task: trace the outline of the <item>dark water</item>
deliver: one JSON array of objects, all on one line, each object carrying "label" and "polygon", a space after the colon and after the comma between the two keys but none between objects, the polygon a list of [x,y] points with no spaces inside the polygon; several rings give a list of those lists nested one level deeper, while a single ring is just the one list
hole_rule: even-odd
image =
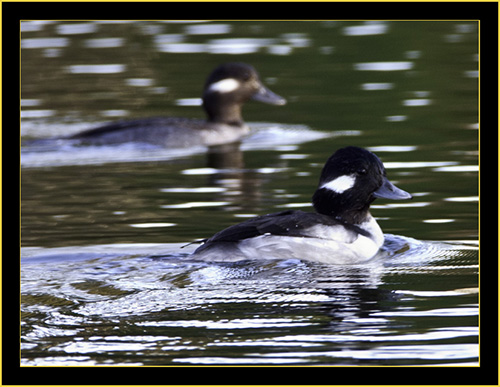
[{"label": "dark water", "polygon": [[[390,365],[478,365],[478,60],[478,35],[476,22],[131,22],[112,23],[26,22],[22,24],[22,140],[77,132],[103,122],[121,118],[158,115],[203,116],[198,100],[205,77],[217,64],[233,60],[252,63],[272,90],[288,99],[288,105],[279,107],[250,102],[243,111],[253,133],[236,149],[174,151],[132,144],[109,147],[76,147],[60,142],[43,147],[23,146],[21,158],[22,308],[21,362],[25,365],[156,365],[211,364]],[[387,236],[382,254],[364,265],[331,266],[292,260],[217,264],[190,262],[187,255],[197,246],[180,247],[251,216],[292,208],[308,210],[322,165],[333,151],[348,144],[369,148],[385,162],[389,178],[415,197],[409,202],[375,201],[372,212]]]}]

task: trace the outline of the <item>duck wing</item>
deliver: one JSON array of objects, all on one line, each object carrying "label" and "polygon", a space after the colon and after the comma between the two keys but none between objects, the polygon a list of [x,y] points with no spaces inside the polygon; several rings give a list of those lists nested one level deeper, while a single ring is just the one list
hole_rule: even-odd
[{"label": "duck wing", "polygon": [[265,235],[269,235],[328,239],[330,233],[341,231],[342,239],[347,242],[354,240],[361,234],[366,236],[367,232],[359,227],[354,225],[347,224],[335,218],[321,214],[298,211],[287,210],[282,212],[265,215],[250,219],[239,224],[231,226],[219,232],[210,238],[207,239],[202,247],[212,243],[225,242],[237,242],[246,239]]}]

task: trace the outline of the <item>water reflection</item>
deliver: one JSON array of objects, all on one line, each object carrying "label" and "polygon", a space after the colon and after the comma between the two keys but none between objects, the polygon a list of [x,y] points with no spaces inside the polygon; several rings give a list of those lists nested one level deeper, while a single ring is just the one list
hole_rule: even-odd
[{"label": "water reflection", "polygon": [[360,71],[401,71],[408,70],[412,69],[414,65],[413,62],[403,61],[397,61],[393,62],[378,62],[356,63],[354,65],[354,69]]},{"label": "water reflection", "polygon": [[364,90],[370,91],[373,90],[389,90],[394,88],[394,84],[392,83],[376,83],[373,82],[369,83],[365,83],[361,85],[361,89]]},{"label": "water reflection", "polygon": [[75,23],[61,24],[56,25],[56,32],[61,35],[70,35],[87,34],[97,32],[98,28],[98,25],[93,23],[81,23],[73,22]]},{"label": "water reflection", "polygon": [[232,32],[232,26],[228,24],[200,24],[187,26],[184,30],[186,35],[207,35],[224,34]]},{"label": "water reflection", "polygon": [[[478,365],[478,138],[477,81],[479,60],[477,22],[212,22],[208,21],[88,22],[29,21],[21,23],[22,140],[72,134],[101,123],[105,117],[180,116],[199,117],[200,89],[208,69],[224,61],[251,61],[291,102],[281,110],[249,105],[244,111],[253,132],[235,149],[193,149],[181,152],[142,146],[78,147],[68,144],[39,144],[37,149],[22,149],[22,291],[21,360],[24,365],[296,364],[333,365]],[[363,146],[379,154],[391,175],[416,195],[412,206],[396,207],[381,201],[373,205],[373,214],[386,234],[384,254],[367,265],[346,268],[307,263],[296,260],[217,264],[190,262],[187,255],[198,246],[181,246],[209,235],[236,221],[282,208],[310,208],[310,195],[324,161],[336,149],[350,145]]]},{"label": "water reflection", "polygon": [[364,25],[344,27],[342,31],[344,35],[351,36],[357,36],[376,35],[383,34],[387,33],[389,29],[389,25],[387,23],[373,22],[368,22]]},{"label": "water reflection", "polygon": [[69,44],[69,40],[66,38],[33,38],[29,39],[21,39],[21,49],[49,48],[58,48],[65,47]]},{"label": "water reflection", "polygon": [[[129,362],[138,364],[135,353],[141,352],[139,364],[396,364],[436,364],[469,361],[473,363],[477,357],[477,291],[452,286],[460,281],[459,272],[478,270],[473,257],[469,254],[471,266],[454,268],[445,263],[452,257],[464,259],[468,246],[428,243],[390,236],[385,247],[388,256],[377,258],[367,265],[342,266],[308,263],[295,260],[212,264],[189,261],[188,252],[179,256],[179,245],[121,246],[99,246],[82,248],[80,254],[72,256],[68,248],[37,250],[27,248],[23,262],[23,345],[26,364],[43,364],[45,358],[32,359],[28,354],[43,344],[54,364],[81,359],[99,364]],[[419,282],[426,270],[448,273],[449,289],[438,292],[407,290],[392,291],[390,284],[406,276],[406,286]],[[454,302],[436,308],[436,302],[446,299]],[[128,328],[122,333],[114,328],[126,322]],[[40,264],[44,266],[44,278],[37,276]],[[442,326],[431,324],[439,316]],[[43,324],[34,316],[45,315]]]},{"label": "water reflection", "polygon": [[121,73],[126,70],[126,66],[122,64],[102,64],[98,65],[72,65],[67,67],[67,72],[74,74],[108,74]]},{"label": "water reflection", "polygon": [[[180,159],[198,154],[208,153],[207,167],[213,167],[222,169],[243,167],[243,151],[254,150],[268,150],[293,149],[289,146],[323,139],[341,136],[360,136],[360,131],[339,131],[328,133],[313,130],[303,125],[288,125],[268,123],[249,123],[251,130],[250,135],[244,138],[242,143],[235,143],[217,147],[196,146],[178,149],[166,148],[152,144],[137,143],[110,145],[83,146],[70,140],[64,139],[51,138],[25,142],[21,152],[21,166],[26,167],[43,167],[73,165],[87,165],[120,162],[148,162],[158,160],[166,161]],[[82,123],[71,125],[43,125],[44,129],[51,132],[56,136],[65,136],[72,133],[78,133],[88,128],[89,124]],[[55,115],[56,111],[38,110],[32,110],[21,113],[22,117],[45,117]],[[129,111],[117,110],[100,112],[109,117],[120,117],[129,115]],[[24,125],[26,133],[38,131],[39,125]]]},{"label": "water reflection", "polygon": [[123,38],[98,38],[94,39],[89,39],[84,42],[85,47],[90,48],[112,48],[121,47],[125,44],[125,39]]}]

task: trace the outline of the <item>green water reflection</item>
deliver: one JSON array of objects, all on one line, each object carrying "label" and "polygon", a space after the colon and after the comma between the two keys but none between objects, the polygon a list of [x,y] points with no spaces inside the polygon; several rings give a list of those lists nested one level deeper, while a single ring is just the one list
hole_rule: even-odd
[{"label": "green water reflection", "polygon": [[[478,138],[477,133],[477,25],[472,22],[326,22],[320,22],[134,23],[65,23],[29,24],[22,36],[27,42],[22,51],[22,99],[33,106],[24,107],[23,134],[40,137],[82,129],[64,123],[103,121],[122,114],[129,117],[159,115],[204,116],[200,106],[178,106],[178,100],[198,97],[207,73],[220,62],[237,60],[252,63],[266,82],[290,101],[287,106],[278,108],[255,103],[246,104],[244,113],[246,120],[305,125],[319,131],[352,130],[361,131],[361,136],[336,137],[329,140],[303,144],[296,152],[308,156],[297,160],[282,160],[283,155],[266,152],[245,152],[245,167],[256,169],[276,165],[285,165],[291,173],[256,176],[244,172],[246,197],[256,190],[260,199],[271,198],[250,209],[244,195],[231,198],[232,207],[167,212],[158,209],[165,199],[175,202],[175,194],[163,195],[157,189],[179,185],[204,186],[206,176],[191,177],[179,174],[180,170],[204,166],[205,159],[201,156],[170,163],[82,166],[41,170],[23,169],[22,177],[24,245],[66,245],[84,239],[89,243],[98,234],[97,242],[186,240],[204,236],[219,228],[220,224],[187,231],[192,219],[209,214],[229,225],[236,208],[252,213],[268,212],[282,199],[271,196],[276,190],[300,196],[299,202],[308,202],[316,184],[320,166],[335,149],[349,144],[367,147],[400,146],[415,147],[413,152],[377,152],[384,162],[396,163],[388,174],[412,193],[428,193],[421,200],[432,204],[417,209],[391,209],[389,230],[427,239],[474,239],[477,235],[477,171],[459,167],[477,165]],[[143,232],[130,228],[130,222],[166,220],[179,225],[168,230],[150,229]],[[458,165],[456,172],[436,172],[437,167],[407,168],[405,162],[449,162]],[[120,65],[116,73],[73,73],[76,65]],[[357,70],[360,65],[375,62],[385,70]],[[249,50],[247,54],[213,53],[235,50],[230,44]],[[193,195],[202,201],[212,201],[219,195]],[[451,219],[449,223],[421,223],[426,219]],[[44,40],[63,39],[62,47]],[[201,52],[187,53],[196,47],[202,44]],[[466,198],[462,201],[447,201],[455,197]],[[35,117],[48,111],[49,117]]]},{"label": "green water reflection", "polygon": [[[109,120],[160,115],[204,117],[197,103],[206,75],[220,62],[245,61],[256,67],[265,83],[289,102],[280,107],[248,102],[242,113],[250,126],[274,137],[274,145],[260,148],[245,140],[241,148],[225,152],[154,156],[157,149],[61,147],[53,151],[22,155],[21,188],[21,239],[28,261],[23,262],[23,357],[27,364],[196,364],[234,362],[261,364],[473,364],[477,361],[478,209],[478,28],[477,22],[329,21],[304,22],[132,22],[25,22],[22,26],[21,72],[22,140],[72,133]],[[333,151],[348,144],[370,148],[385,162],[389,178],[415,197],[411,202],[398,203],[376,200],[372,212],[390,240],[408,236],[397,250],[395,264],[346,269],[291,263],[198,266],[150,257],[186,255],[179,245],[210,235],[249,216],[294,208],[311,211],[310,202],[323,164]],[[342,134],[307,142],[290,140],[295,127],[300,138],[313,131]],[[450,252],[442,246],[420,241],[466,241],[465,245]],[[177,244],[171,250],[144,244]]]}]

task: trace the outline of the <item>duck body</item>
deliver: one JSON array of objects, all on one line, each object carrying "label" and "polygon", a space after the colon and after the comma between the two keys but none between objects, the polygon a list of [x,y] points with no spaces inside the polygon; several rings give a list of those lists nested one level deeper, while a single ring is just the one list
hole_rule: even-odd
[{"label": "duck body", "polygon": [[381,161],[373,153],[358,147],[348,147],[339,150],[329,158],[323,169],[318,187],[313,197],[313,204],[316,212],[286,211],[260,216],[230,227],[209,238],[193,253],[192,258],[210,261],[230,261],[267,258],[286,259],[294,258],[325,263],[346,264],[355,264],[364,262],[374,257],[384,242],[383,232],[369,211],[369,206],[377,197],[398,200],[411,198],[410,194],[396,187],[387,180],[385,170]]},{"label": "duck body", "polygon": [[236,142],[249,133],[249,127],[245,124],[235,125],[192,119],[173,117],[151,117],[142,119],[120,121],[76,134],[70,138],[84,144],[99,145],[107,145],[127,143],[143,143],[152,144],[168,148],[182,148],[200,146],[213,146]]},{"label": "duck body", "polygon": [[67,138],[76,140],[84,144],[98,145],[117,144],[131,142],[140,142],[175,148],[182,147],[220,145],[237,141],[248,133],[249,129],[242,119],[241,111],[244,104],[251,99],[270,104],[279,105],[284,105],[286,100],[265,87],[260,80],[256,71],[252,66],[242,63],[226,63],[216,68],[210,75],[205,84],[202,97],[204,110],[207,116],[206,120],[174,117],[155,117],[120,121],[78,133]]},{"label": "duck body", "polygon": [[194,258],[210,261],[236,261],[240,260],[269,258],[276,259],[299,259],[327,263],[349,264],[364,261],[374,256],[378,251],[384,240],[383,233],[373,217],[369,216],[364,223],[358,226],[346,223],[333,217],[316,213],[297,211],[286,211],[258,217],[226,229],[214,235],[195,251]]}]

